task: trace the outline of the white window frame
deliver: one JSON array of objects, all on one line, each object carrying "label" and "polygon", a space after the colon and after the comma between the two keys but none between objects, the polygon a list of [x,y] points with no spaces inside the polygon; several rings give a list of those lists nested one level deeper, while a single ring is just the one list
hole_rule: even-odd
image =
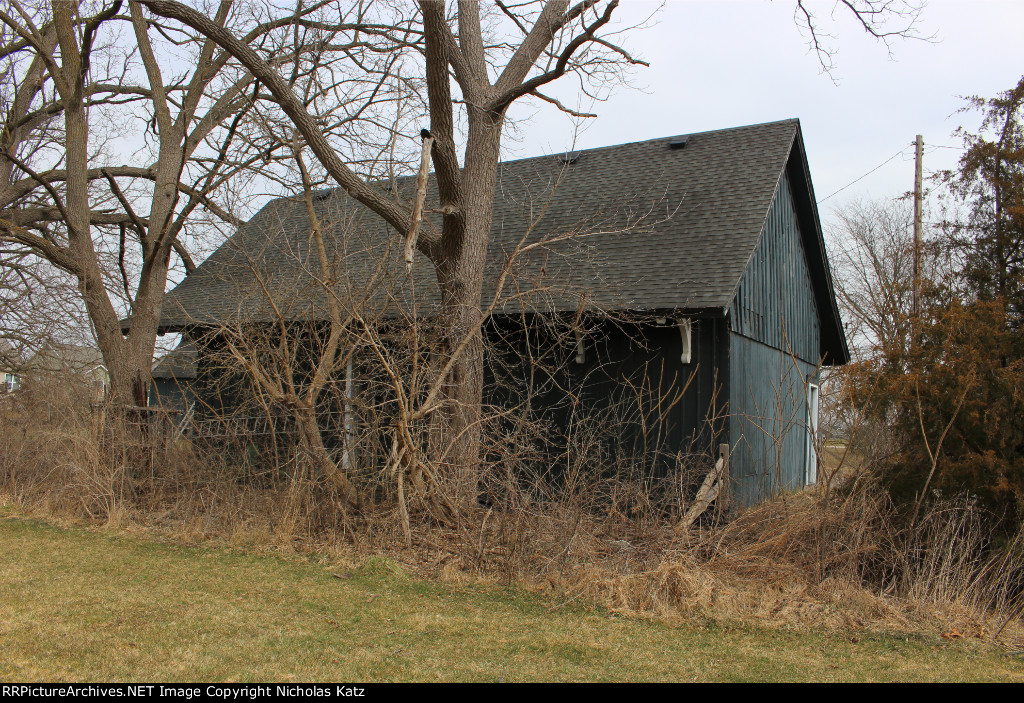
[{"label": "white window frame", "polygon": [[820,388],[819,384],[808,384],[807,397],[807,443],[805,477],[805,485],[812,485],[817,483],[818,465],[819,461],[817,439],[819,423]]}]

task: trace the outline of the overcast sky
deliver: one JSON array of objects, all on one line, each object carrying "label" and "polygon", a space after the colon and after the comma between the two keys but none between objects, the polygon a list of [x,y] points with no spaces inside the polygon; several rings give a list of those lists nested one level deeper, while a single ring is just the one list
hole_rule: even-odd
[{"label": "overcast sky", "polygon": [[[576,138],[576,148],[587,148],[796,117],[801,120],[816,195],[826,221],[834,207],[855,198],[894,197],[913,188],[913,138],[920,133],[925,137],[925,172],[955,165],[959,150],[934,147],[959,145],[950,133],[960,124],[976,129],[978,114],[956,114],[964,95],[992,96],[1014,86],[1024,72],[1024,3],[1020,0],[930,0],[921,20],[921,34],[935,37],[931,42],[896,40],[889,49],[860,30],[844,10],[832,13],[833,1],[810,0],[836,51],[832,76],[826,75],[793,18],[794,0],[667,0],[653,27],[623,34],[623,43],[652,65],[635,71],[633,83],[641,89],[618,88],[605,103],[579,105],[597,114]],[[563,151],[572,143],[574,128],[568,120],[546,107],[533,112],[517,143],[507,142],[506,157],[523,157]],[[660,4],[646,0],[623,0],[620,19],[629,24],[653,13]],[[826,198],[903,150],[902,154],[862,180],[823,202]],[[558,97],[573,101],[573,85],[561,86]]]},{"label": "overcast sky", "polygon": [[[809,0],[836,50],[832,75],[825,75],[793,18],[794,0],[667,0],[650,27],[623,34],[622,44],[652,65],[636,70],[632,82],[638,89],[617,88],[604,103],[578,105],[600,116],[585,121],[582,133],[552,107],[515,106],[513,116],[521,119],[517,137],[504,139],[504,158],[519,158],[608,145],[797,117],[801,120],[816,195],[826,227],[834,208],[857,198],[893,198],[913,187],[913,138],[920,133],[925,137],[925,172],[954,166],[960,151],[936,146],[959,146],[950,133],[961,124],[975,130],[980,120],[976,114],[956,114],[964,95],[993,96],[1014,86],[1024,73],[1024,0],[929,0],[919,31],[933,41],[894,41],[890,49],[865,35],[843,11],[833,17],[831,0]],[[623,26],[634,25],[655,13],[661,3],[653,0],[623,0],[617,14]],[[578,92],[571,81],[563,81],[552,93],[573,106]],[[900,155],[855,184],[849,184],[903,151]]]}]

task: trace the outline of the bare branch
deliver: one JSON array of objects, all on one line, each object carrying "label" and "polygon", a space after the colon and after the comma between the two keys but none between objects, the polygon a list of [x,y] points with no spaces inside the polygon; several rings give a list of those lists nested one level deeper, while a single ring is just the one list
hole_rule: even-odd
[{"label": "bare branch", "polygon": [[585,118],[593,118],[599,116],[595,113],[585,113],[576,111],[569,108],[556,99],[546,95],[536,90],[530,92],[530,94],[556,106],[560,110],[574,117]]},{"label": "bare branch", "polygon": [[[510,87],[502,92],[492,104],[491,109],[500,112],[507,108],[517,98],[530,93],[544,85],[561,77],[568,71],[570,61],[578,49],[594,39],[597,31],[609,22],[614,11],[618,5],[618,0],[612,0],[606,7],[604,13],[580,34],[569,42],[560,54],[553,69],[526,81],[517,86]],[[497,84],[500,91],[506,83],[506,74],[510,83],[512,76],[508,74],[511,63]],[[541,46],[531,64],[536,60],[543,48]],[[545,7],[545,12],[554,4]],[[551,41],[549,37],[544,46]],[[558,27],[563,25],[559,22]]]},{"label": "bare branch", "polygon": [[200,13],[172,0],[139,0],[156,14],[177,20],[200,31],[215,41],[246,67],[261,83],[269,88],[282,108],[293,122],[311,149],[333,178],[353,197],[381,216],[398,231],[406,231],[409,223],[408,213],[396,205],[379,189],[364,182],[340,159],[312,118],[284,80],[246,44]]}]

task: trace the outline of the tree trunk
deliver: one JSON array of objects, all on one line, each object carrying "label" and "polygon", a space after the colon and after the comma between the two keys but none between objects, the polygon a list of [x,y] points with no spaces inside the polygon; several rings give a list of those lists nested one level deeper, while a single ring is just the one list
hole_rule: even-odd
[{"label": "tree trunk", "polygon": [[[445,483],[438,488],[446,493],[447,503],[469,508],[475,504],[480,473],[480,464],[483,376],[483,345],[478,335],[463,347],[452,367],[443,390],[443,404],[431,417],[429,457],[434,469],[433,474]],[[437,359],[438,366],[444,366],[462,340],[480,326],[479,309],[464,305],[443,315],[446,331],[441,342],[443,350]]]},{"label": "tree trunk", "polygon": [[294,415],[300,436],[301,448],[306,454],[315,473],[326,478],[348,504],[354,507],[359,507],[359,498],[356,489],[332,459],[323,443],[314,408],[303,406],[295,409]]},{"label": "tree trunk", "polygon": [[149,278],[143,272],[143,282],[150,290],[136,297],[150,316],[148,322],[134,339],[125,340],[121,332],[118,316],[105,290],[104,278],[91,235],[89,185],[89,126],[85,95],[83,62],[73,15],[76,8],[70,3],[54,3],[54,24],[62,62],[61,69],[53,75],[60,92],[64,110],[66,162],[66,208],[69,251],[76,264],[79,285],[110,379],[108,402],[120,407],[145,404],[152,352],[160,312],[159,301],[152,302],[152,292],[158,288],[161,295],[166,281],[166,268]]},{"label": "tree trunk", "polygon": [[440,362],[442,367],[453,355],[457,355],[444,386],[444,406],[432,416],[430,458],[440,471],[439,475],[449,477],[450,486],[446,487],[453,503],[469,508],[476,502],[481,463],[483,376],[483,354],[481,301],[484,269],[491,227],[503,115],[470,111],[469,132],[463,181],[464,218],[461,233],[446,238],[436,268],[442,296]]}]

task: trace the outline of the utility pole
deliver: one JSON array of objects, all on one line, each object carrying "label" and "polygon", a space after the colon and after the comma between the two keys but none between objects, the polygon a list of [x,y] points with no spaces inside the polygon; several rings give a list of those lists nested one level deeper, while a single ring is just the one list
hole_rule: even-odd
[{"label": "utility pole", "polygon": [[921,284],[921,256],[922,234],[922,177],[923,135],[916,135],[915,164],[914,206],[914,223],[913,276],[912,305],[913,329],[917,327],[920,310]]}]

